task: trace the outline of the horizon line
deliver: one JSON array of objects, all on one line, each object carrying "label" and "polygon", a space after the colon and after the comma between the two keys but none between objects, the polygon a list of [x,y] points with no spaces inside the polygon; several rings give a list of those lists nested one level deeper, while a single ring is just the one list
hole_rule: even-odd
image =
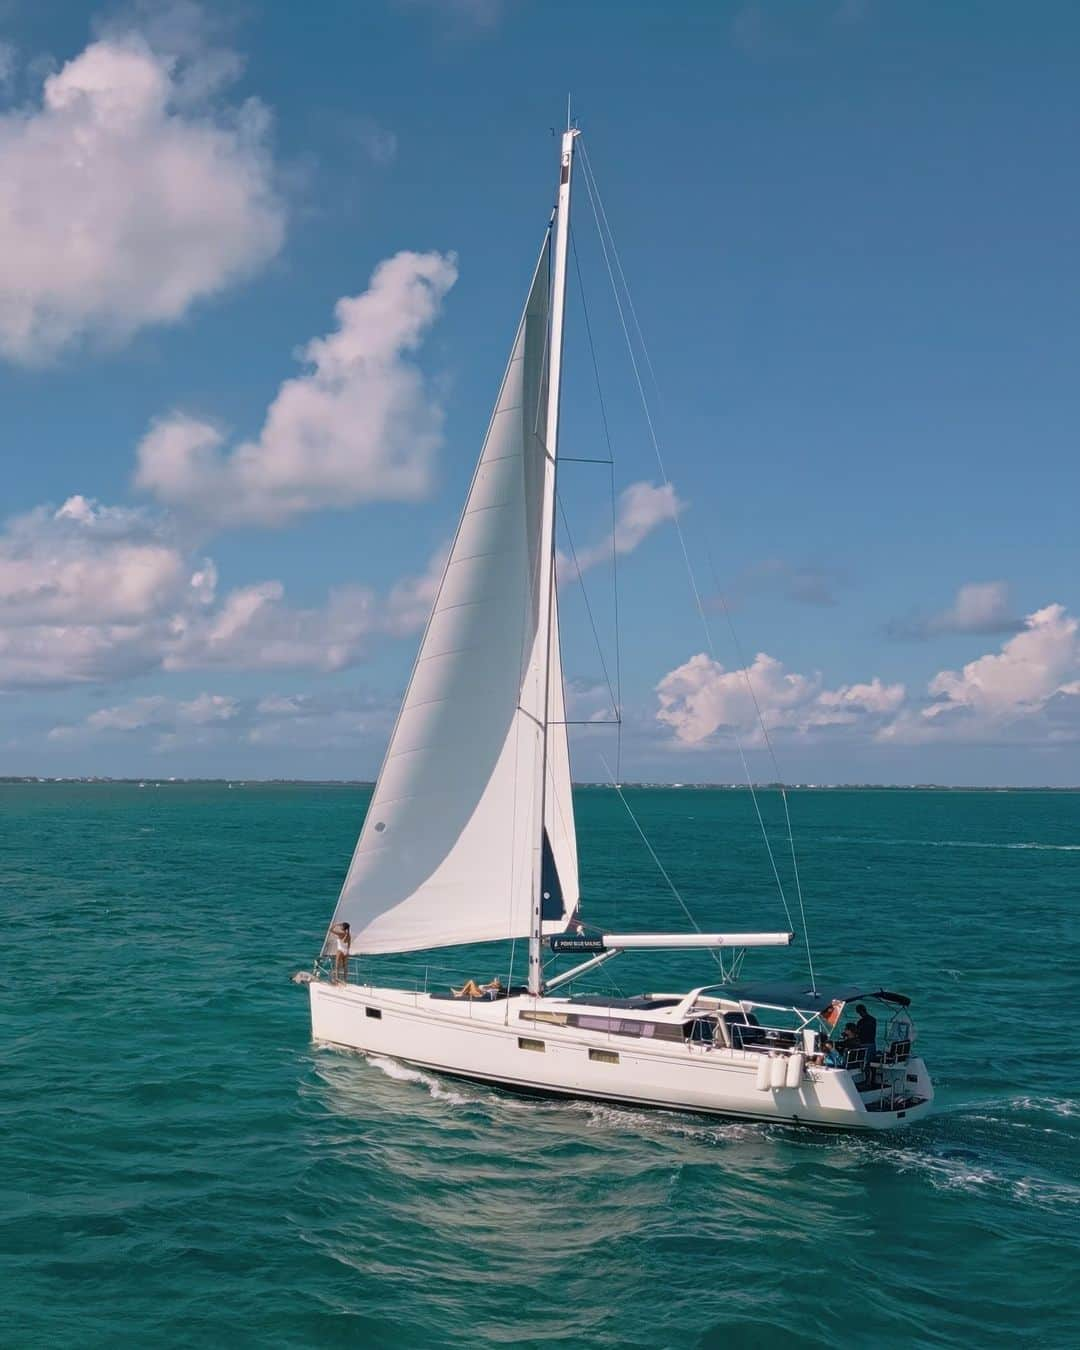
[{"label": "horizon line", "polygon": [[[770,780],[752,782],[708,781],[689,782],[642,779],[626,779],[617,784],[595,780],[572,781],[572,788],[604,789],[645,788],[655,789],[748,791],[751,786],[755,790],[816,791],[955,791],[1080,792],[1080,784],[1068,785],[1037,784],[1029,785],[1003,783],[985,784],[914,783],[864,782],[811,783]],[[0,784],[54,784],[58,783],[162,785],[175,784],[226,784],[230,786],[267,785],[375,787],[375,780],[364,779],[217,776],[101,775],[24,775],[0,775]]]}]

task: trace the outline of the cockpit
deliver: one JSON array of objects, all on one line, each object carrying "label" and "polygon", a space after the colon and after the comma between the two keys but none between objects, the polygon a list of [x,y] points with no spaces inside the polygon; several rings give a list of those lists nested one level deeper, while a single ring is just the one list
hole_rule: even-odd
[{"label": "cockpit", "polygon": [[907,1067],[916,1033],[907,996],[867,985],[831,986],[811,990],[795,983],[704,986],[687,994],[676,1014],[684,1017],[684,1035],[689,1042],[727,1051],[739,1057],[753,1057],[762,1086],[781,1086],[806,1067],[816,1071],[847,1071],[869,1109],[892,1109],[906,1096]]}]

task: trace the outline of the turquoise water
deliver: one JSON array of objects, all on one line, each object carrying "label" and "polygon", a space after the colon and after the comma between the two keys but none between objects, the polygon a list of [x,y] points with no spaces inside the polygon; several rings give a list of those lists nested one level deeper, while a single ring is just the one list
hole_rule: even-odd
[{"label": "turquoise water", "polygon": [[[1074,1283],[1080,1200],[1080,1113],[1076,1093],[1077,900],[1080,889],[1080,796],[1048,793],[798,792],[791,798],[820,975],[875,978],[914,993],[922,1047],[939,1087],[939,1115],[901,1135],[847,1137],[602,1106],[533,1102],[310,1046],[306,992],[288,979],[317,949],[365,807],[366,792],[346,787],[0,784],[2,1094],[0,1098],[0,1340],[6,1346],[624,1346],[628,1347],[1075,1346],[1080,1338]],[[781,918],[746,795],[722,791],[632,792],[634,807],[703,927],[775,926]],[[610,791],[578,793],[585,915],[592,921],[671,929],[681,921]],[[611,968],[623,988],[708,980],[708,959],[623,957]],[[487,952],[454,954],[454,972],[486,977],[506,961]],[[795,974],[791,952],[750,955],[746,974]]]}]

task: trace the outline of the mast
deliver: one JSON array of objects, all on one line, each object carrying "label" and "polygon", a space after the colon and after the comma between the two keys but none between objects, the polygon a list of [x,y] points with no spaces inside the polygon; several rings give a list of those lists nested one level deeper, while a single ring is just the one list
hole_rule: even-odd
[{"label": "mast", "polygon": [[542,993],[541,955],[543,898],[542,885],[548,765],[548,728],[551,686],[551,644],[555,597],[555,487],[568,246],[571,178],[574,141],[579,133],[569,126],[562,136],[560,180],[556,208],[546,421],[542,519],[541,524],[538,611],[540,617],[537,649],[544,663],[544,680],[539,828],[535,843],[532,908],[529,942],[528,992],[536,997]]}]

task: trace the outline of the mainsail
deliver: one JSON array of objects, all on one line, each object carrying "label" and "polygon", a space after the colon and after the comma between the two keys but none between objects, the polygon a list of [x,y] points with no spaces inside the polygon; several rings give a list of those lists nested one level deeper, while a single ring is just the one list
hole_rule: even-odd
[{"label": "mainsail", "polygon": [[550,628],[541,608],[541,569],[552,564],[541,548],[545,519],[550,533],[554,510],[552,474],[545,472],[551,233],[549,228],[448,562],[333,919],[351,924],[353,952],[384,953],[526,936],[530,930],[537,852],[541,849],[544,931],[561,931],[578,904],[578,874],[555,597]]}]

